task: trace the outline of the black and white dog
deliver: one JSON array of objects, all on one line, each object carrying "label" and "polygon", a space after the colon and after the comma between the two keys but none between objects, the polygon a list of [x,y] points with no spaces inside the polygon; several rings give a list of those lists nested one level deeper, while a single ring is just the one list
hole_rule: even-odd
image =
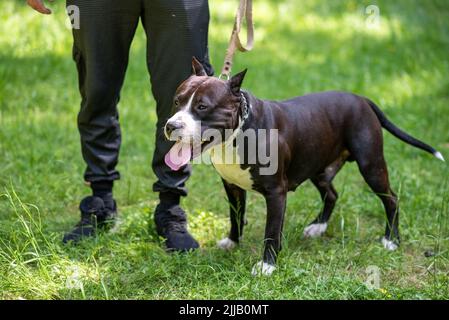
[{"label": "black and white dog", "polygon": [[[305,181],[310,179],[321,195],[324,207],[317,217],[304,231],[304,237],[316,237],[324,233],[337,199],[337,193],[332,184],[332,180],[347,161],[355,161],[362,175],[369,186],[382,200],[387,216],[386,230],[382,242],[385,248],[395,251],[400,241],[398,200],[390,186],[387,168],[383,153],[382,127],[404,142],[428,152],[443,161],[443,156],[432,147],[412,137],[395,126],[372,101],[354,94],[339,92],[327,92],[307,95],[280,102],[261,100],[241,89],[246,70],[225,81],[207,75],[200,63],[193,58],[194,74],[178,87],[174,100],[177,111],[166,123],[165,130],[167,138],[176,142],[165,158],[167,164],[176,171],[207,150],[210,155],[210,160],[222,178],[230,204],[231,229],[228,236],[217,244],[224,249],[231,249],[238,243],[243,231],[245,210],[246,191],[255,191],[265,196],[267,211],[263,260],[254,266],[252,273],[270,275],[275,269],[276,257],[281,247],[281,236],[284,220],[287,192],[293,191]],[[267,162],[253,156],[253,152],[259,154],[261,149],[264,155],[269,150],[276,154]],[[257,134],[260,130],[277,132],[263,139]],[[223,151],[230,153],[233,162],[222,161]],[[247,136],[248,131],[257,133]],[[246,137],[237,142],[242,135]]]}]

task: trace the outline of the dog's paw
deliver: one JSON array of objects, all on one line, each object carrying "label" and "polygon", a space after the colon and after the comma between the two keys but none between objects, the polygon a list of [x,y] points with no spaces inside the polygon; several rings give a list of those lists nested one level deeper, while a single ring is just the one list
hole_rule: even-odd
[{"label": "dog's paw", "polygon": [[253,276],[263,275],[264,276],[269,276],[276,270],[276,266],[274,265],[269,264],[262,261],[260,261],[253,266],[252,272],[251,272]]},{"label": "dog's paw", "polygon": [[237,243],[232,240],[228,238],[225,238],[217,242],[217,247],[224,250],[230,250],[234,249],[237,245]]},{"label": "dog's paw", "polygon": [[304,229],[303,234],[304,238],[314,238],[319,237],[323,235],[327,228],[327,223],[316,223],[308,226]]},{"label": "dog's paw", "polygon": [[390,251],[394,251],[398,249],[399,245],[397,244],[393,241],[389,240],[385,237],[383,237],[381,241],[385,249],[386,249]]}]

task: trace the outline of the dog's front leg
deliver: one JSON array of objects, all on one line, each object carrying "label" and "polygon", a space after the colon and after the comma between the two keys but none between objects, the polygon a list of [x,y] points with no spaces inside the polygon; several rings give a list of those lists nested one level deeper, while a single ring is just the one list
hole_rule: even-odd
[{"label": "dog's front leg", "polygon": [[219,241],[217,245],[221,248],[226,250],[233,249],[239,241],[242,236],[245,222],[246,191],[242,189],[235,185],[229,183],[222,179],[226,192],[229,201],[230,209],[230,216],[231,228],[228,237],[223,239]]},{"label": "dog's front leg", "polygon": [[276,262],[277,256],[281,248],[281,236],[286,205],[286,191],[279,189],[272,191],[265,195],[267,210],[266,228],[265,230],[264,249],[263,260],[258,263],[253,267],[252,274],[255,275],[261,274],[266,275],[271,275],[276,268]]}]

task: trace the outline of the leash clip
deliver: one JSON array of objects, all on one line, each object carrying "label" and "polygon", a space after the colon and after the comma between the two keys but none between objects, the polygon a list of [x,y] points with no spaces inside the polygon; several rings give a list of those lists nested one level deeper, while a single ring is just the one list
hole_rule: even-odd
[{"label": "leash clip", "polygon": [[218,77],[219,80],[228,81],[230,80],[230,75],[228,74],[221,73]]}]

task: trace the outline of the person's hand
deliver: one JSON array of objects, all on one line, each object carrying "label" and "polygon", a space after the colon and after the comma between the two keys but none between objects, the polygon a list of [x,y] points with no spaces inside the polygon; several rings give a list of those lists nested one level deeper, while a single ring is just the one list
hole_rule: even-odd
[{"label": "person's hand", "polygon": [[[27,4],[34,9],[39,12],[43,14],[51,14],[52,12],[50,9],[45,6],[43,2],[45,0],[27,0]],[[55,0],[49,0],[48,1],[52,2]]]}]

